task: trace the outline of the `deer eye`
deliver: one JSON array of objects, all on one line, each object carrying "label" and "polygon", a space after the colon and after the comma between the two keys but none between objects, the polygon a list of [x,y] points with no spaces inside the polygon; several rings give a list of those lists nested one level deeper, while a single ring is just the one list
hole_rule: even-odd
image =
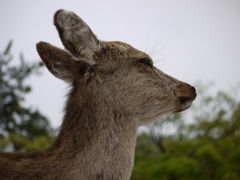
[{"label": "deer eye", "polygon": [[139,62],[145,65],[152,67],[152,64],[150,60],[146,58],[143,58],[139,60]]}]

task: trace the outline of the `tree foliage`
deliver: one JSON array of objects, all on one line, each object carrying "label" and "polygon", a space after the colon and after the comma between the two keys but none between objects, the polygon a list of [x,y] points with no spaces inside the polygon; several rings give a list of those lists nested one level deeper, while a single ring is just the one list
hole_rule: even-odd
[{"label": "tree foliage", "polygon": [[11,53],[12,42],[9,43],[4,51],[0,53],[0,150],[3,151],[11,150],[18,151],[27,151],[44,148],[51,140],[52,133],[53,131],[47,118],[43,115],[36,109],[29,107],[24,106],[24,103],[26,95],[31,92],[31,87],[25,82],[29,77],[34,74],[38,74],[42,64],[38,63],[33,63],[31,64],[26,62],[22,54],[20,54],[19,59],[20,59],[19,64],[13,63],[13,56]]},{"label": "tree foliage", "polygon": [[141,133],[138,138],[135,159],[135,164],[131,179],[134,180],[192,180],[235,180],[240,179],[240,103],[236,100],[237,94],[232,91],[230,95],[225,92],[218,92],[213,95],[206,94],[206,87],[199,88],[198,99],[200,100],[190,113],[193,119],[191,122],[184,121],[185,113],[171,115],[163,117],[152,126],[148,128],[150,133]]}]

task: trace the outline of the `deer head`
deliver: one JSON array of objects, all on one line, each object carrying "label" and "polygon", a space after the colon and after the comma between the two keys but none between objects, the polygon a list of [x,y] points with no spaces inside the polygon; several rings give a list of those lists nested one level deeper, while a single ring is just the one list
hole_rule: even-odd
[{"label": "deer head", "polygon": [[41,42],[37,44],[37,50],[48,70],[56,77],[70,83],[81,92],[88,91],[88,95],[93,95],[105,102],[111,110],[118,111],[133,117],[139,125],[151,122],[161,115],[169,113],[183,111],[189,107],[196,96],[196,91],[193,87],[170,76],[164,73],[155,67],[152,60],[147,54],[140,51],[125,43],[119,42],[108,42],[100,41],[93,33],[89,27],[82,19],[72,12],[58,10],[54,17],[54,23],[58,31],[63,44],[67,50],[60,49],[47,43]]}]

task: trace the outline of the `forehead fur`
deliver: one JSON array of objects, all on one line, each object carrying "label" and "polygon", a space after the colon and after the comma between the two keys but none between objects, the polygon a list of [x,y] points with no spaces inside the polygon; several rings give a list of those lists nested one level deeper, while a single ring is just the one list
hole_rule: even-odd
[{"label": "forehead fur", "polygon": [[106,49],[114,51],[115,55],[117,55],[116,50],[120,56],[123,55],[125,57],[136,59],[146,58],[151,59],[147,54],[134,48],[130,45],[129,44],[117,41],[112,41],[114,42],[104,42],[104,47],[105,45]]}]

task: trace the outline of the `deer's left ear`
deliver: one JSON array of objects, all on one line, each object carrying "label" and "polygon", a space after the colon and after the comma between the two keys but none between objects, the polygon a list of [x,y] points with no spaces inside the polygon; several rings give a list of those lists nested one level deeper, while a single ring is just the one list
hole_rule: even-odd
[{"label": "deer's left ear", "polygon": [[54,23],[58,31],[63,44],[65,47],[67,49],[76,57],[81,61],[84,61],[92,65],[96,63],[93,58],[94,54],[95,53],[101,51],[102,45],[101,47],[101,43],[93,33],[87,24],[79,17],[74,13],[69,11],[61,10],[59,10],[55,13],[54,18]]},{"label": "deer's left ear", "polygon": [[36,47],[37,47],[38,54],[39,54],[42,60],[50,72],[56,77],[67,82],[72,82],[74,78],[73,69],[75,66],[76,61],[75,60],[73,56],[68,52],[64,50],[58,48],[48,43],[43,42],[39,42],[41,43],[38,43]]}]

